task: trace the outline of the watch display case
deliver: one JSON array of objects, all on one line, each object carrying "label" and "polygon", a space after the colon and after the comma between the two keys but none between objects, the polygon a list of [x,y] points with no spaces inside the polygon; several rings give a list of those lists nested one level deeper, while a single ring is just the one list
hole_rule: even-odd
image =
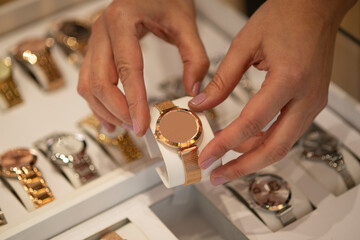
[{"label": "watch display case", "polygon": [[[359,165],[360,153],[359,145],[360,139],[360,105],[350,98],[335,85],[331,85],[329,104],[318,116],[314,122],[322,131],[336,137],[340,143],[337,150],[342,153],[353,182],[352,188],[347,187],[341,176],[331,169],[323,170],[324,164],[304,160],[300,145],[296,145],[283,160],[264,170],[279,176],[289,184],[291,191],[287,191],[291,207],[296,219],[285,213],[285,225],[272,214],[251,207],[248,187],[236,188],[238,196],[225,185],[214,187],[207,181],[168,189],[164,186],[156,172],[163,164],[161,152],[153,135],[149,130],[144,138],[138,138],[130,131],[118,128],[113,134],[107,133],[101,126],[98,120],[92,116],[86,103],[76,92],[79,67],[85,45],[81,35],[72,34],[74,23],[63,31],[65,37],[52,30],[55,24],[87,19],[91,23],[95,13],[101,12],[110,1],[49,1],[35,0],[25,4],[15,1],[0,9],[0,22],[12,14],[30,20],[41,18],[22,27],[23,21],[13,21],[11,31],[0,36],[0,56],[14,55],[14,47],[22,42],[40,38],[45,39],[44,51],[52,57],[61,75],[62,84],[53,88],[46,73],[50,69],[35,64],[30,66],[32,59],[41,59],[38,52],[26,52],[29,56],[26,69],[20,61],[12,61],[12,77],[22,101],[12,106],[2,104],[0,115],[0,129],[1,135],[0,154],[15,148],[38,149],[36,165],[55,199],[45,205],[30,211],[25,200],[19,196],[19,187],[14,187],[3,178],[0,182],[0,239],[106,239],[110,237],[121,239],[300,239],[308,238],[323,239],[333,238],[350,239],[360,234],[356,224],[360,219],[356,213],[360,211],[360,169]],[[145,64],[144,75],[150,105],[169,99],[176,99],[185,96],[181,85],[182,63],[176,48],[148,34],[140,41]],[[204,81],[208,83],[231,43],[232,39],[246,22],[247,18],[220,1],[195,0],[199,33],[211,62],[210,70]],[[251,67],[227,100],[204,114],[213,130],[221,129],[236,118],[246,103],[261,86],[265,73]],[[65,43],[81,45],[81,49],[72,49],[67,45],[60,46],[62,39],[80,38],[81,43],[70,40]],[[0,88],[9,76],[8,72],[0,66]],[[31,16],[28,10],[42,5],[37,16]],[[230,153],[222,159],[222,165],[235,157],[234,153]],[[32,80],[34,76],[44,89],[56,89],[56,91],[44,91]],[[57,35],[58,39],[48,40]],[[5,32],[3,25],[0,31]]]}]

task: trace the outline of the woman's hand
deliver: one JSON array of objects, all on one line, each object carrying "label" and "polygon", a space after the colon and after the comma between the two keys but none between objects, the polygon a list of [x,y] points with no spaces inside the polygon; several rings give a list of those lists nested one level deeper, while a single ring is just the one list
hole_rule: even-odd
[{"label": "woman's hand", "polygon": [[[267,74],[261,88],[255,96],[248,102],[238,118],[216,135],[200,154],[199,161],[201,168],[205,169],[231,149],[238,150],[244,154],[231,162],[214,170],[211,176],[212,184],[217,185],[256,171],[282,159],[288,152],[293,145],[309,126],[317,114],[326,106],[333,59],[334,46],[337,29],[344,14],[356,1],[326,0],[313,1],[309,0],[267,0],[254,14],[232,42],[230,49],[216,72],[215,76],[202,93],[198,95],[188,103],[191,108],[199,111],[213,107],[224,101],[237,84],[246,70],[252,65],[261,70],[266,70]],[[268,131],[262,133],[262,130],[280,111],[280,115]]]},{"label": "woman's hand", "polygon": [[[108,131],[112,131],[115,125],[120,125],[127,128],[133,129],[136,135],[142,136],[149,126],[149,112],[143,76],[143,61],[139,40],[145,33],[149,31],[166,41],[177,46],[184,64],[183,81],[187,94],[194,96],[199,93],[200,84],[208,69],[209,62],[202,43],[199,37],[195,21],[195,12],[193,2],[189,0],[124,0],[120,1],[116,0],[112,2],[93,25],[91,37],[89,41],[88,50],[80,70],[80,75],[78,85],[78,92],[88,103],[93,112],[97,116]],[[117,86],[119,77],[124,89],[123,94]]]}]

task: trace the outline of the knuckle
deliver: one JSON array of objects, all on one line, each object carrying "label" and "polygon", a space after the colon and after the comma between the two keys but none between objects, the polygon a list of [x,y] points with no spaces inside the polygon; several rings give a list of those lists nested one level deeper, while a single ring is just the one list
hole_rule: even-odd
[{"label": "knuckle", "polygon": [[100,97],[104,95],[104,86],[101,81],[97,80],[93,81],[91,83],[90,89],[93,94],[98,97]]},{"label": "knuckle", "polygon": [[242,131],[241,134],[247,139],[253,136],[259,132],[260,132],[262,128],[262,124],[259,120],[255,119],[247,119],[245,118],[244,122],[244,126]]},{"label": "knuckle", "polygon": [[88,94],[89,90],[86,86],[87,85],[82,84],[79,82],[77,86],[77,90],[78,94],[84,98],[86,98]]},{"label": "knuckle", "polygon": [[270,165],[280,160],[286,156],[289,151],[291,147],[289,144],[285,143],[278,143],[270,152],[267,159],[266,158],[267,165]]},{"label": "knuckle", "polygon": [[222,92],[224,90],[225,86],[225,82],[222,76],[217,72],[216,72],[209,86],[211,88],[218,92]]},{"label": "knuckle", "polygon": [[125,85],[128,80],[130,76],[131,72],[130,68],[128,66],[124,65],[121,64],[117,69],[118,69],[118,75],[122,84]]},{"label": "knuckle", "polygon": [[239,178],[248,174],[245,169],[237,166],[237,167],[232,168],[232,172],[231,176],[232,180],[235,179]]}]

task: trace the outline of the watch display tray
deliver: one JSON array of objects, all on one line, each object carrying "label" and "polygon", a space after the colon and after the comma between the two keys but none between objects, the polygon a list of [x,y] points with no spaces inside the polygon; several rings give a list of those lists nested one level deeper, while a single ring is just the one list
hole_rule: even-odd
[{"label": "watch display tray", "polygon": [[[134,224],[150,239],[182,239],[187,233],[190,239],[199,239],[200,234],[208,234],[216,239],[230,239],[225,230],[232,234],[237,234],[234,239],[311,239],[352,239],[360,234],[360,230],[357,226],[360,210],[359,185],[337,196],[331,193],[318,182],[303,168],[290,159],[291,154],[275,166],[287,172],[285,177],[292,179],[315,207],[313,211],[295,222],[277,231],[273,232],[223,186],[213,187],[207,182],[182,189],[167,189],[161,185],[149,191],[146,190],[161,182],[154,169],[162,160],[155,156],[141,164],[104,171],[99,178],[77,189],[63,183],[50,186],[54,191],[63,192],[55,201],[28,213],[15,197],[1,207],[8,221],[7,225],[0,227],[0,239],[68,239],[77,236],[81,239],[101,236],[96,234],[106,231],[107,227],[121,228],[122,223],[129,222]],[[65,87],[51,93],[41,91],[35,83],[15,64],[14,69],[14,77],[25,102],[0,114],[0,131],[4,137],[0,140],[0,152],[15,147],[33,147],[34,141],[51,133],[60,131],[73,132],[81,132],[76,123],[89,114],[89,109],[85,101],[78,96],[76,89],[79,69],[69,63],[59,48],[55,47],[52,51],[66,83]],[[210,59],[225,55],[232,39],[246,22],[246,18],[219,1],[196,0],[199,31]],[[176,48],[149,34],[140,40],[145,64],[144,76],[149,99],[162,99],[167,96],[159,86],[170,78],[182,76],[182,63]],[[360,157],[358,126],[346,124],[358,121],[358,108],[336,90],[336,86],[331,86],[329,105],[314,121],[324,130],[338,137],[355,156]],[[46,35],[52,21],[76,17],[88,17],[111,1],[84,1],[84,4],[76,5],[0,36],[0,54],[4,56],[14,44],[29,37]],[[89,138],[89,154],[98,161],[111,161],[96,143]],[[259,89],[265,74],[251,67],[247,74],[255,89]],[[221,127],[234,118],[233,109],[221,106],[219,110],[224,118],[220,122]],[[174,226],[176,219],[171,214],[179,216],[183,223],[188,219],[195,224],[189,233],[187,226]],[[51,178],[51,164],[44,158],[40,156],[41,170]],[[346,107],[340,118],[330,107],[343,103]],[[244,104],[238,104],[239,111]],[[16,211],[6,210],[8,206]],[[18,204],[13,205],[12,200]]]}]

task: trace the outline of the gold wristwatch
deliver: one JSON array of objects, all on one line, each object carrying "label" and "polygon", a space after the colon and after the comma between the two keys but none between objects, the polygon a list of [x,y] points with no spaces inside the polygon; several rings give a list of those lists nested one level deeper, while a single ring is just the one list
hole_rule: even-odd
[{"label": "gold wristwatch", "polygon": [[4,180],[17,178],[23,189],[27,193],[35,207],[38,208],[54,200],[55,199],[51,191],[42,177],[41,173],[35,166],[36,160],[37,162],[37,157],[33,151],[25,148],[18,148],[7,151],[0,156],[0,174],[4,179]]},{"label": "gold wristwatch", "polygon": [[[139,159],[143,157],[143,155],[141,151],[136,145],[129,134],[127,130],[123,129],[123,133],[111,137],[101,131],[101,123],[94,115],[90,115],[90,116],[79,122],[80,126],[86,125],[91,126],[95,131],[97,136],[92,136],[91,133],[84,128],[84,129],[91,137],[96,138],[96,141],[101,144],[113,147],[121,151],[122,155],[126,158],[126,162],[131,162],[135,160]],[[105,153],[108,150],[104,149]],[[111,155],[110,153],[107,154]]]},{"label": "gold wristwatch", "polygon": [[22,102],[22,99],[15,83],[13,79],[12,72],[12,61],[10,57],[6,57],[4,58],[0,58],[0,109],[5,109],[10,108]]},{"label": "gold wristwatch", "polygon": [[91,23],[85,20],[73,19],[65,20],[56,22],[53,26],[50,31],[51,36],[56,40],[56,42],[62,49],[68,57],[71,63],[74,63],[80,65],[86,53],[88,42],[89,37],[90,39],[91,31]]},{"label": "gold wristwatch", "polygon": [[64,85],[64,81],[57,66],[56,65],[50,51],[50,47],[53,46],[54,40],[51,38],[35,38],[26,40],[17,45],[12,51],[12,53],[15,59],[21,66],[24,70],[30,74],[30,75],[40,87],[47,91],[52,91],[58,89]]},{"label": "gold wristwatch", "polygon": [[200,138],[203,130],[201,121],[197,115],[193,111],[175,106],[172,101],[168,100],[154,105],[160,111],[160,115],[156,123],[156,127],[154,135],[157,140],[167,146],[178,150],[178,154],[181,158],[183,162],[185,174],[185,185],[187,185],[201,181],[201,170],[198,164],[198,148],[196,144]]}]

